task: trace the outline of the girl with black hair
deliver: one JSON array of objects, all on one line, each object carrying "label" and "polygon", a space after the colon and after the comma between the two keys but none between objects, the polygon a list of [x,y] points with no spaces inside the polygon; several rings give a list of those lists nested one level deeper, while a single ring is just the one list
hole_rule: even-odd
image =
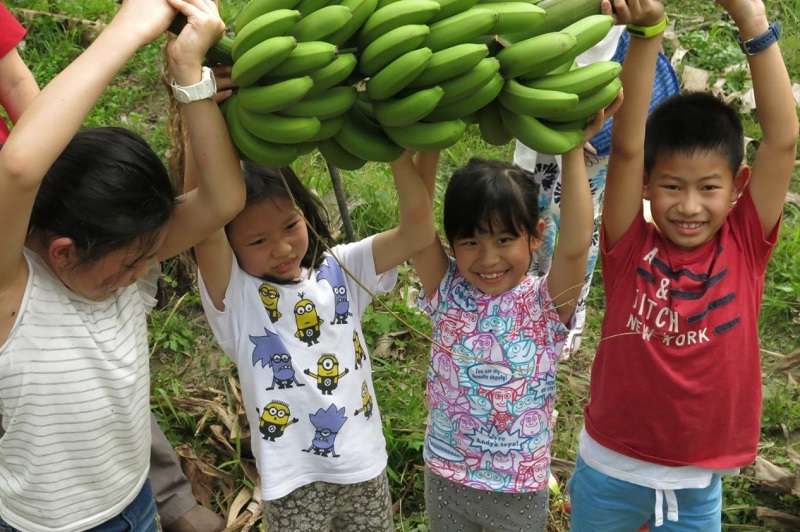
[{"label": "girl with black hair", "polygon": [[[397,278],[395,267],[430,244],[434,238],[431,201],[419,176],[404,174],[395,178],[400,208],[399,226],[354,243],[333,246],[324,207],[290,168],[275,169],[245,163],[243,172],[247,193],[247,206],[230,224],[194,248],[199,268],[202,303],[217,341],[237,365],[247,415],[251,428],[251,445],[257,463],[266,521],[271,529],[293,532],[343,530],[393,531],[392,509],[386,474],[387,454],[360,320],[374,293],[392,290]],[[187,154],[187,168],[197,163]]]},{"label": "girl with black hair", "polygon": [[[532,254],[542,242],[536,186],[532,174],[510,163],[473,159],[453,174],[444,197],[444,228],[453,256],[448,256],[438,240],[414,258],[414,266],[423,284],[420,305],[433,321],[433,342],[427,385],[429,414],[424,451],[426,508],[432,532],[464,530],[523,531],[546,529],[552,415],[558,354],[566,338],[582,283],[592,232],[592,204],[581,145],[564,155],[562,210],[563,223],[549,276],[537,277],[529,272]],[[400,167],[401,175],[420,175],[433,195],[438,154],[422,154],[415,163]],[[602,126],[602,112],[585,131],[587,139]]]},{"label": "girl with black hair", "polygon": [[189,22],[168,49],[170,71],[178,88],[199,83],[204,54],[225,29],[213,2],[206,0],[140,0],[124,2],[118,13],[92,45],[45,88],[25,110],[0,153],[0,379],[0,412],[5,433],[0,441],[0,529],[34,531],[125,530],[154,531],[159,527],[153,498],[147,479],[150,451],[148,350],[146,315],[154,304],[157,261],[175,255],[224,225],[241,209],[245,198],[238,163],[217,106],[209,100],[192,101],[182,108],[190,137],[199,146],[208,147],[197,177],[198,189],[176,201],[166,171],[156,155],[139,136],[120,128],[77,129],[103,90],[136,50],[163,33],[179,10]]}]

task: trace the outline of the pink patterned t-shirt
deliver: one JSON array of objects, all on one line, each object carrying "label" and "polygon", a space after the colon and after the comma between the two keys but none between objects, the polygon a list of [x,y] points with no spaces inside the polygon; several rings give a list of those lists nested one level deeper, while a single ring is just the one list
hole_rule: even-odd
[{"label": "pink patterned t-shirt", "polygon": [[431,317],[433,324],[433,343],[427,381],[427,397],[429,413],[424,452],[425,465],[435,474],[453,482],[488,491],[515,493],[538,491],[546,488],[550,461],[551,421],[555,391],[558,356],[569,331],[559,318],[547,288],[546,277],[526,276],[519,285],[502,294],[494,296],[485,294],[468,283],[457,270],[452,259],[448,270],[432,300],[421,299],[421,306]]}]

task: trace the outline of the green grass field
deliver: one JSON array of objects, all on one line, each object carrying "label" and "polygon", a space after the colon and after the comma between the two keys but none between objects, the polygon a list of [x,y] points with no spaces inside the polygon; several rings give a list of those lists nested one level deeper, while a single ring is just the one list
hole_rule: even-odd
[{"label": "green grass field", "polygon": [[[218,349],[205,322],[196,292],[187,289],[187,269],[175,260],[167,265],[161,307],[151,315],[153,409],[183,458],[201,500],[214,508],[240,517],[233,530],[263,527],[256,515],[248,512],[255,476],[241,403],[233,365]],[[772,484],[751,468],[726,481],[723,514],[726,530],[798,530],[800,525],[779,513],[800,516],[800,498],[792,492],[792,476],[800,474],[800,345],[800,206],[797,199],[786,204],[780,240],[769,267],[760,324],[764,383],[763,425],[759,456],[788,471],[789,480]],[[364,329],[373,357],[377,397],[382,411],[398,531],[427,530],[423,517],[421,453],[425,424],[424,377],[427,364],[429,323],[413,306],[417,287],[410,268],[402,268],[399,289],[375,304],[364,320]],[[7,3],[30,30],[21,52],[42,86],[80,53],[97,31],[96,23],[108,21],[115,9],[115,0],[13,0]],[[166,161],[170,147],[165,118],[169,100],[162,81],[161,41],[143,49],[119,75],[89,116],[88,125],[122,125],[143,134]],[[680,68],[686,65],[711,71],[711,79],[725,78],[724,91],[731,93],[748,88],[747,75],[725,69],[744,60],[735,43],[735,30],[711,0],[671,0],[666,3],[677,37],[666,41],[668,55],[679,47],[688,49]],[[596,275],[590,302],[589,324],[581,350],[563,365],[559,374],[558,417],[553,445],[554,469],[562,490],[577,450],[577,435],[582,422],[582,407],[588,396],[589,369],[599,334],[599,323],[604,310],[600,275]],[[357,172],[342,172],[356,233],[360,237],[391,227],[397,218],[397,207],[388,165],[369,164]],[[784,33],[781,43],[792,80],[800,80],[800,0],[776,0],[769,3],[770,16],[783,21]],[[443,155],[437,214],[446,175],[473,156],[510,159],[513,146],[489,147],[473,131]],[[298,159],[294,168],[324,199],[333,214],[336,209],[326,168],[319,153]],[[564,496],[551,496],[551,531],[569,530]],[[742,112],[748,137],[760,137],[753,112]],[[230,21],[245,0],[223,1],[223,16]],[[800,172],[795,172],[791,191],[800,194]]]}]

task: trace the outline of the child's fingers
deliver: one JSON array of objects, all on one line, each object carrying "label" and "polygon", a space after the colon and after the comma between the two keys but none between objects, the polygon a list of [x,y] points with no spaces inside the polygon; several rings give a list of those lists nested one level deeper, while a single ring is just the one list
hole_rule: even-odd
[{"label": "child's fingers", "polygon": [[229,98],[233,94],[233,90],[224,90],[216,92],[212,98],[214,102],[218,104],[223,102]]},{"label": "child's fingers", "polygon": [[623,103],[624,99],[624,93],[621,89],[619,93],[613,102],[604,110],[604,112],[606,119],[612,116],[619,110]]},{"label": "child's fingers", "polygon": [[612,0],[612,4],[613,10],[616,16],[616,22],[619,24],[628,24],[631,20],[631,13],[627,3],[625,0]]}]

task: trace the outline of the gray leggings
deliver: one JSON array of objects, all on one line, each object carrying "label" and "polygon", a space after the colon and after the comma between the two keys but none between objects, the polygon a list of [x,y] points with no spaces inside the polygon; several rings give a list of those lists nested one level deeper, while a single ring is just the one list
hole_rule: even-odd
[{"label": "gray leggings", "polygon": [[545,530],[548,514],[548,490],[528,493],[500,493],[479,490],[451,482],[434,474],[425,468],[425,495],[426,511],[431,532],[536,532]]}]

